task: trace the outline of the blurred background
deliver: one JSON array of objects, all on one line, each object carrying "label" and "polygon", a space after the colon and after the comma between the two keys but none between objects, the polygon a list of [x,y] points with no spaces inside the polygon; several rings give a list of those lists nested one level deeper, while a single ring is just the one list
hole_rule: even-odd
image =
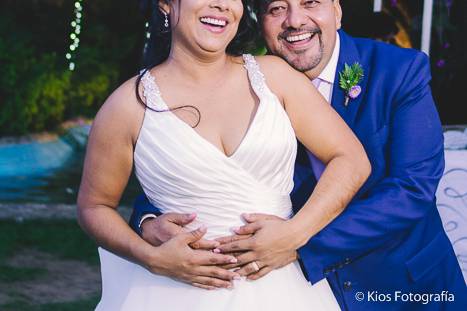
[{"label": "blurred background", "polygon": [[[98,0],[94,1],[72,0],[2,0],[0,4],[0,145],[10,144],[8,149],[0,149],[0,202],[40,202],[59,201],[64,204],[74,202],[81,169],[82,153],[85,141],[76,135],[83,135],[83,129],[69,133],[69,129],[81,125],[86,129],[98,109],[107,97],[117,86],[137,73],[141,63],[141,55],[145,40],[145,20],[139,9],[140,0]],[[467,67],[467,0],[340,0],[344,11],[343,27],[350,35],[373,38],[403,47],[422,49],[422,38],[424,9],[428,2],[432,9],[431,24],[425,27],[428,31],[428,46],[424,51],[430,54],[433,78],[432,88],[442,122],[446,126],[467,124],[467,114],[461,113],[465,104],[464,83]],[[51,146],[50,133],[62,135],[67,134],[66,142],[73,150],[63,144]],[[123,204],[131,204],[131,198],[140,190],[132,181],[123,199]],[[47,151],[41,144],[15,148],[10,142],[24,142],[29,140],[33,142],[48,140]],[[37,176],[47,176],[47,180],[24,178],[23,172]],[[53,168],[67,168],[50,176],[46,173]],[[45,154],[45,159],[33,154]],[[16,159],[16,164],[12,164],[11,158]],[[13,168],[20,165],[21,169]]]},{"label": "blurred background", "polygon": [[[0,8],[0,136],[17,135],[55,129],[64,121],[77,117],[91,118],[110,92],[122,82],[137,73],[145,36],[144,29],[145,22],[138,8],[138,0],[105,0],[85,1],[63,0],[1,0]],[[467,1],[457,0],[433,0],[433,13],[430,52],[433,75],[433,89],[443,125],[467,123],[467,117],[458,112],[464,102],[463,76],[467,70]],[[341,0],[344,13],[343,28],[351,35],[374,38],[405,47],[421,48],[422,24],[424,0],[392,0],[382,1],[381,12],[374,12],[374,0]],[[78,12],[76,4],[83,8]]]},{"label": "blurred background", "polygon": [[[91,310],[100,294],[100,281],[95,246],[80,230],[74,220],[76,195],[78,190],[87,135],[94,115],[113,89],[138,72],[145,40],[145,21],[137,0],[1,0],[0,5],[0,310]],[[445,131],[447,168],[438,192],[438,204],[446,229],[458,252],[458,257],[467,275],[467,147],[465,77],[467,73],[467,0],[340,0],[344,11],[343,28],[351,35],[376,39],[403,47],[422,50],[430,55],[432,74],[432,89]],[[122,199],[122,214],[127,218],[133,199],[142,191],[133,176]]]}]

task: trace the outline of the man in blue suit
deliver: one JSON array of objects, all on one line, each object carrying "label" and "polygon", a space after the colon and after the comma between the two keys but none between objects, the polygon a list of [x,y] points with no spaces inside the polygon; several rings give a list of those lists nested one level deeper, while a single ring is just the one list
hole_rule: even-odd
[{"label": "man in blue suit", "polygon": [[[352,38],[339,29],[342,13],[338,0],[303,1],[299,0],[257,0],[257,14],[262,24],[264,37],[270,52],[283,58],[297,70],[304,72],[360,139],[366,150],[372,165],[372,175],[342,214],[298,250],[298,255],[307,278],[314,284],[326,278],[343,310],[467,310],[467,289],[451,245],[445,233],[436,207],[435,192],[444,168],[442,127],[433,101],[429,84],[431,78],[428,57],[414,50],[402,49],[371,40]],[[297,254],[283,254],[271,260],[255,250],[254,233],[272,216],[255,214],[244,217],[249,224],[237,230],[238,235],[220,240],[223,244],[217,248],[224,252],[243,250],[241,273],[252,279],[257,279],[297,258]],[[325,165],[300,146],[296,162],[295,187],[292,197],[295,208],[300,208],[308,198]],[[189,220],[170,215],[171,219],[152,219],[157,210],[141,198],[132,219],[132,226],[138,231],[143,219],[144,237],[149,240],[164,241],[175,229],[168,224],[174,221],[181,225]],[[363,69],[363,77],[352,91],[345,87],[344,65],[354,66],[354,70]]]}]

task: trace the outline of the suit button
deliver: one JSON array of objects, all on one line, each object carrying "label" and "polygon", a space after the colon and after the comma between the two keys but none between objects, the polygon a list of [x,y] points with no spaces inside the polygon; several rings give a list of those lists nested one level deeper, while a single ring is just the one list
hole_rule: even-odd
[{"label": "suit button", "polygon": [[343,283],[343,287],[345,291],[350,291],[352,288],[352,283],[350,281],[346,281]]},{"label": "suit button", "polygon": [[350,264],[351,262],[350,258],[345,258],[344,263],[346,265]]}]

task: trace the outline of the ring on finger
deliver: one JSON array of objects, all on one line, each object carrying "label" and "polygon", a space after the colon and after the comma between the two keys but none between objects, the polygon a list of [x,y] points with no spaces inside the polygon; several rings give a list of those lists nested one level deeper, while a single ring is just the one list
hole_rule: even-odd
[{"label": "ring on finger", "polygon": [[260,270],[260,268],[257,262],[255,261],[254,261],[251,263],[253,268],[255,271],[256,272]]}]

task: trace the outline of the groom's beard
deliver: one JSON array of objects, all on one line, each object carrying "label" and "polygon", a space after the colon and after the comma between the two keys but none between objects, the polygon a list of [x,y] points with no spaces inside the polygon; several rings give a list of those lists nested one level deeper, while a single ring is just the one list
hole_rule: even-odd
[{"label": "groom's beard", "polygon": [[288,64],[298,71],[303,72],[309,71],[313,69],[319,65],[323,58],[324,49],[324,45],[322,39],[322,31],[318,28],[314,28],[306,29],[302,28],[302,29],[287,30],[278,35],[278,40],[281,42],[286,42],[286,37],[302,32],[311,32],[316,34],[314,35],[318,40],[319,48],[317,52],[312,51],[313,47],[307,49],[299,50],[290,50],[284,43],[280,45],[280,49],[276,55],[279,56],[285,60]]}]

